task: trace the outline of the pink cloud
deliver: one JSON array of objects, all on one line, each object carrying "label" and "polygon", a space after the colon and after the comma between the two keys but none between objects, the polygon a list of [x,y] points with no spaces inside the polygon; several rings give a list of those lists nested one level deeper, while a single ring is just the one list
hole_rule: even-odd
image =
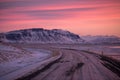
[{"label": "pink cloud", "polygon": [[[119,9],[120,5],[120,1],[118,0],[103,0],[99,1],[95,0],[87,0],[83,1],[73,0],[66,1],[68,0],[59,0],[61,1],[55,0],[51,0],[53,2],[50,2],[50,0],[41,0],[28,0],[30,1],[21,0],[15,1],[17,0],[1,0],[0,2],[2,5],[1,6],[0,16],[1,32],[18,29],[36,27],[41,27],[50,29],[55,28],[67,29],[73,32],[80,34],[93,34],[91,35],[100,34],[109,34],[120,35],[120,34],[118,31],[118,30],[120,26],[119,22],[120,20],[120,11]],[[5,3],[3,4],[1,3]],[[15,3],[17,4],[14,4]]]}]

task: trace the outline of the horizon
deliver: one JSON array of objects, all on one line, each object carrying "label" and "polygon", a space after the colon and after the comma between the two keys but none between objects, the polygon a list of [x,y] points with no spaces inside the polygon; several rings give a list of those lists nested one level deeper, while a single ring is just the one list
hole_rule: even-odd
[{"label": "horizon", "polygon": [[[76,34],[80,36],[93,36],[91,37],[100,36],[113,36],[120,37],[120,36],[112,35],[88,35],[90,34],[86,35],[82,35],[72,32],[68,30],[55,28],[56,29],[66,31],[68,31],[72,33]],[[35,27],[37,28],[30,28],[20,29],[12,30],[5,32],[0,32],[1,33],[6,33],[14,31],[25,30],[33,29],[37,29],[50,30],[54,30],[52,29],[41,28]]]},{"label": "horizon", "polygon": [[102,1],[94,0],[59,0],[61,1],[55,0],[12,0],[1,0],[0,3],[0,11],[1,9],[0,16],[0,24],[1,24],[0,28],[0,32],[6,32],[16,30],[34,28],[55,29],[60,29],[69,31],[79,35],[83,35],[83,36],[88,35],[97,36],[95,35],[112,36],[110,35],[118,36],[120,37],[120,14],[120,8],[119,10],[120,5],[120,1],[118,0],[100,0]]}]

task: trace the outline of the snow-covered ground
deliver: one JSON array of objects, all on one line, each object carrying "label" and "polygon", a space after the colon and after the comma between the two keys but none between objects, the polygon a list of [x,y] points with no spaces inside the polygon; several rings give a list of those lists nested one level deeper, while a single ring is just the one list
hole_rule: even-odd
[{"label": "snow-covered ground", "polygon": [[9,45],[5,45],[1,44],[0,47],[0,52],[2,56],[0,56],[1,58],[4,57],[4,53],[6,54],[5,52],[7,52],[7,54],[14,54],[16,55],[19,54],[17,55],[21,54],[22,51],[23,50],[27,51],[29,51],[27,52],[31,54],[25,54],[23,55],[22,53],[23,56],[18,57],[14,58],[10,58],[10,59],[6,57],[8,60],[6,61],[1,62],[0,65],[0,80],[1,80],[1,77],[3,77],[14,72],[16,72],[24,68],[32,65],[35,64],[39,63],[51,57],[52,52],[48,50],[41,49],[29,48],[22,48],[22,50],[17,48]]},{"label": "snow-covered ground", "polygon": [[[120,55],[120,46],[104,45],[65,45],[61,46],[57,45],[57,47],[62,48],[74,49],[83,50],[87,50],[98,53],[99,54],[101,54],[103,52],[104,55]],[[53,47],[55,47],[54,45]]]},{"label": "snow-covered ground", "polygon": [[[53,49],[57,49],[55,50],[62,48],[74,49],[81,50],[88,50],[92,52],[95,52],[99,54],[102,54],[102,51],[104,55],[120,55],[120,47],[118,46],[113,46],[97,45],[59,45],[61,44],[54,45],[46,44],[48,45],[43,44],[45,45],[36,44],[32,44],[18,45],[20,44],[13,45],[1,44],[0,47],[0,57],[2,57],[1,54],[3,55],[5,53],[7,55],[10,54],[9,57],[12,53],[12,55],[15,54],[14,56],[17,58],[10,58],[10,60],[3,62],[0,63],[0,80],[13,80],[13,78],[20,77],[29,73],[31,73],[31,71],[35,71],[36,69],[39,70],[44,63],[47,62],[47,63],[51,61],[52,60],[53,60],[53,61],[55,60],[50,58],[52,58],[53,58],[51,54],[52,54],[52,51],[48,50],[45,49],[49,48],[52,50]],[[66,56],[67,58],[65,59],[69,59],[68,56]],[[71,52],[69,51],[67,52],[65,53],[67,53]],[[16,57],[17,55],[21,57]],[[82,58],[82,54],[80,54],[81,56]],[[75,53],[77,54],[76,51]],[[76,57],[75,59],[77,60]],[[72,56],[74,56],[73,54]],[[88,57],[90,57],[89,55]],[[82,59],[81,57],[80,59]],[[49,59],[51,59],[51,60],[49,60]],[[7,54],[6,53],[7,51]]]},{"label": "snow-covered ground", "polygon": [[28,57],[31,53],[28,51],[27,51],[24,49],[18,46],[14,46],[10,44],[6,43],[0,43],[0,63],[11,61],[22,57],[28,55]]},{"label": "snow-covered ground", "polygon": [[26,66],[28,66],[32,64],[34,64],[38,62],[42,61],[50,57],[50,54],[49,53],[45,53],[38,51],[40,52],[36,51],[34,51],[36,52],[30,55],[32,56],[25,56],[18,59],[13,60],[8,62],[1,63],[0,66],[0,76],[2,76],[10,73],[17,70]]},{"label": "snow-covered ground", "polygon": [[21,50],[17,48],[10,45],[4,44],[0,44],[0,50],[11,51],[18,52],[19,51],[20,53]]},{"label": "snow-covered ground", "polygon": [[120,46],[116,45],[118,46],[112,45],[88,45],[90,44],[86,45],[88,44],[82,45],[77,44],[71,45],[73,44],[66,44],[68,45],[62,44],[64,45],[54,45],[51,47],[56,47],[56,46],[60,48],[64,48],[73,49],[81,50],[85,50],[93,52],[100,54],[101,54],[111,57],[115,58],[119,60],[120,60]]},{"label": "snow-covered ground", "polygon": [[[120,55],[120,48],[113,48],[113,46],[103,46],[97,45],[99,46],[88,46],[82,47],[82,45],[79,49],[83,50],[87,50],[98,53],[98,54],[102,54],[103,52],[103,55]],[[114,45],[114,47],[115,47],[115,46]]]}]

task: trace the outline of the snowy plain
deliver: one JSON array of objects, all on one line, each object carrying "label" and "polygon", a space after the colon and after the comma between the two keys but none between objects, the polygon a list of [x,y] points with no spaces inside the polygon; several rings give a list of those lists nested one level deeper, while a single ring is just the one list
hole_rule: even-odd
[{"label": "snowy plain", "polygon": [[[0,65],[0,80],[13,80],[17,78],[33,72],[34,71],[39,70],[44,63],[48,62],[55,59],[56,58],[52,59],[51,60],[52,56],[52,52],[48,49],[44,49],[45,46],[45,48],[47,47],[55,49],[61,49],[65,50],[63,48],[79,50],[81,51],[82,50],[87,50],[98,53],[99,54],[101,54],[102,51],[105,53],[103,54],[108,56],[111,55],[120,55],[120,49],[117,45],[117,47],[113,46],[101,45],[78,45],[74,44],[76,45],[70,44],[72,45],[64,44],[43,44],[45,45],[39,44],[23,44],[9,45],[5,45],[7,44],[3,45],[1,43],[0,47],[0,51],[1,53],[5,53],[6,51],[10,53],[8,54],[17,54],[19,56],[20,54],[20,57],[15,58],[11,59],[11,57],[9,61],[1,62]],[[68,55],[69,51],[65,53],[67,54],[66,59],[68,59]],[[80,61],[83,57],[79,58],[75,58],[75,60],[80,59]],[[82,55],[82,53],[79,55],[85,56],[84,55],[84,54]],[[70,56],[74,56],[76,55],[72,55]],[[88,62],[87,66],[89,64]],[[80,57],[80,56],[76,56],[79,57]],[[90,57],[89,55],[88,57]],[[70,59],[71,61],[71,58]]]},{"label": "snowy plain", "polygon": [[[21,70],[25,71],[24,70],[23,68],[31,66],[34,66],[35,63],[36,65],[35,64],[36,68],[38,66],[37,63],[39,63],[39,64],[43,61],[51,57],[52,52],[48,50],[41,49],[29,48],[22,48],[22,49],[23,50],[19,49],[13,46],[8,45],[4,44],[6,45],[1,44],[0,47],[0,52],[2,53],[7,51],[8,52],[12,54],[16,54],[20,55],[22,52],[23,51],[21,50],[30,51],[27,53],[31,53],[29,54],[25,54],[19,57],[10,59],[8,58],[9,60],[1,62],[0,65],[0,80],[4,80],[2,79],[7,75],[11,74],[16,72],[16,73]],[[29,71],[30,71],[30,69],[26,70]],[[5,80],[6,80],[8,79],[3,79]],[[5,56],[0,56],[3,57]]]}]

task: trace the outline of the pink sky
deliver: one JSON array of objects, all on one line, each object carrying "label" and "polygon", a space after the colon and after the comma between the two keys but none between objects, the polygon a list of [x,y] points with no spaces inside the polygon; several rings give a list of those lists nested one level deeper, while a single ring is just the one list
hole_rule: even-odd
[{"label": "pink sky", "polygon": [[55,29],[61,29],[68,30],[75,33],[82,35],[115,35],[120,36],[120,0],[99,0],[101,1],[95,0],[0,0],[0,32],[5,32],[13,30],[23,29],[30,28],[36,28]]}]

